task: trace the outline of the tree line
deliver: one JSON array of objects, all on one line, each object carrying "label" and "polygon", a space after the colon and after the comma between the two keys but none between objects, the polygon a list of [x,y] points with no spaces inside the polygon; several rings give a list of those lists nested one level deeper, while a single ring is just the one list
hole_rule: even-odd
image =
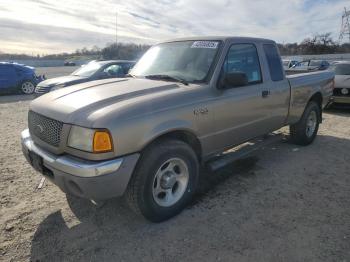
[{"label": "tree line", "polygon": [[339,44],[334,41],[331,36],[331,33],[325,33],[323,34],[317,34],[310,38],[304,39],[300,44],[296,43],[278,44],[281,55],[310,55],[329,54],[346,53],[350,53],[350,43]]},{"label": "tree line", "polygon": [[[25,60],[26,59],[60,59],[64,60],[87,59],[115,59],[136,60],[141,57],[143,53],[149,49],[151,45],[144,45],[129,43],[112,43],[103,48],[95,46],[91,48],[86,48],[78,49],[72,53],[65,53],[46,55],[41,55],[33,56],[22,54],[7,54],[0,52],[0,60],[14,61],[17,59]],[[296,43],[278,44],[281,55],[302,55],[325,54],[350,53],[350,43],[340,44],[333,40],[330,33],[325,33],[323,34],[317,34],[312,37],[304,39],[301,43]]]},{"label": "tree line", "polygon": [[115,59],[132,60],[136,60],[141,57],[143,53],[147,51],[150,47],[150,45],[145,45],[129,43],[112,43],[103,48],[99,48],[98,46],[94,46],[90,48],[85,47],[81,49],[77,49],[75,52],[69,53],[64,53],[45,55],[41,55],[33,56],[25,54],[8,54],[0,52],[0,60],[13,61],[18,59],[22,60],[31,59],[44,59],[53,60],[60,59],[64,60],[87,59]]}]

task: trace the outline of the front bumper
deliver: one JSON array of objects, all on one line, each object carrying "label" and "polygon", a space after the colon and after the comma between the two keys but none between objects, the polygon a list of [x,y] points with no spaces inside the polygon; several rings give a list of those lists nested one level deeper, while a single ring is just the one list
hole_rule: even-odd
[{"label": "front bumper", "polygon": [[333,95],[330,100],[333,103],[348,104],[350,104],[350,96],[335,96]]},{"label": "front bumper", "polygon": [[[80,197],[96,200],[101,200],[120,196],[124,194],[138,159],[140,155],[137,153],[112,160],[100,161],[92,161],[80,159],[69,155],[65,155],[57,156],[39,147],[33,142],[28,129],[22,132],[21,136],[22,150],[24,155],[29,163],[46,177],[60,188],[63,192],[73,194]],[[42,163],[40,168],[34,163],[33,156],[38,156]]]}]

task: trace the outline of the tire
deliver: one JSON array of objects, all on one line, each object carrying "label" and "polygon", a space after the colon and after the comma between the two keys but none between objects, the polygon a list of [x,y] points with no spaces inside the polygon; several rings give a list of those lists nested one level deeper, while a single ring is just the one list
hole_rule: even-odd
[{"label": "tire", "polygon": [[316,102],[312,101],[308,103],[308,104],[299,122],[295,124],[290,126],[290,133],[292,142],[298,145],[307,145],[311,144],[314,140],[318,132],[319,124],[321,121],[321,108]]},{"label": "tire", "polygon": [[20,86],[20,90],[22,94],[33,94],[35,90],[35,84],[33,82],[29,81],[26,81],[22,82]]},{"label": "tire", "polygon": [[162,222],[180,213],[186,206],[192,198],[197,186],[199,166],[197,156],[191,147],[182,141],[168,139],[156,142],[144,150],[138,163],[125,195],[127,203],[134,212],[142,215],[151,222]]}]

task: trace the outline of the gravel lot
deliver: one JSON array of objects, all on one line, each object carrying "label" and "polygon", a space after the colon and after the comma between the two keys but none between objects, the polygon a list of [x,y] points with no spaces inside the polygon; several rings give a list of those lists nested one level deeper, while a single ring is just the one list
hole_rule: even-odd
[{"label": "gravel lot", "polygon": [[0,97],[0,132],[2,139],[0,146],[0,261],[210,261],[334,261],[341,262],[350,261],[350,111],[345,109],[328,111],[324,116],[324,123],[314,144],[307,147],[298,147],[285,141],[278,142],[256,152],[251,156],[213,173],[203,170],[199,191],[193,203],[177,217],[160,224],[152,224],[134,215],[117,199],[109,201],[101,207],[92,206],[88,201],[69,199],[70,206],[65,196],[58,188],[46,182],[41,190],[37,189],[41,177],[26,162],[21,152],[19,134],[27,125],[26,118],[30,97],[18,96]]},{"label": "gravel lot", "polygon": [[67,75],[71,74],[74,71],[79,67],[76,66],[64,66],[60,67],[37,67],[36,70],[36,74],[38,75],[42,75],[44,74],[48,79],[51,78]]}]

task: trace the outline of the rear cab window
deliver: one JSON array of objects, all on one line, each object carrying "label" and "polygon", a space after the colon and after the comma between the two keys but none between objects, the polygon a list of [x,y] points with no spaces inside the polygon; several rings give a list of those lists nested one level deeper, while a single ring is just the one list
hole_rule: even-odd
[{"label": "rear cab window", "polygon": [[263,47],[268,64],[271,78],[272,81],[279,81],[284,80],[284,74],[281,62],[280,56],[276,47],[274,44],[264,44]]}]

